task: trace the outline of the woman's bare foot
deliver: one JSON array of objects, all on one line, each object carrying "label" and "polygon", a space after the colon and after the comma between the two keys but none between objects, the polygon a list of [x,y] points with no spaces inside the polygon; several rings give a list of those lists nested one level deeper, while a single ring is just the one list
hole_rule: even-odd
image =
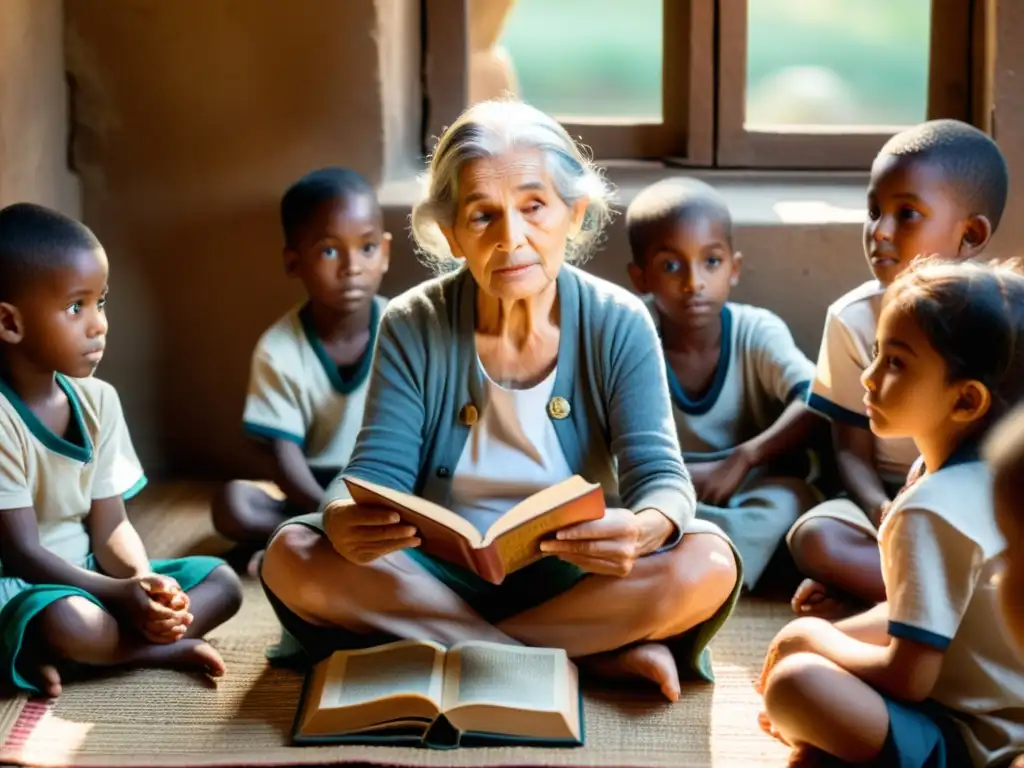
[{"label": "woman's bare foot", "polygon": [[648,642],[625,649],[597,655],[581,661],[586,669],[597,675],[613,679],[634,678],[638,677],[649,680],[658,685],[663,694],[672,702],[678,701],[680,694],[680,686],[678,670],[674,659],[668,647],[663,644],[655,642]]},{"label": "woman's bare foot", "polygon": [[62,685],[61,678],[56,666],[49,664],[41,664],[38,668],[38,679],[37,683],[45,696],[51,698],[57,698],[62,692]]},{"label": "woman's bare foot", "polygon": [[791,607],[795,613],[805,616],[812,616],[829,620],[833,620],[848,617],[863,609],[851,601],[845,599],[825,585],[811,579],[804,579],[795,592],[791,602]]}]

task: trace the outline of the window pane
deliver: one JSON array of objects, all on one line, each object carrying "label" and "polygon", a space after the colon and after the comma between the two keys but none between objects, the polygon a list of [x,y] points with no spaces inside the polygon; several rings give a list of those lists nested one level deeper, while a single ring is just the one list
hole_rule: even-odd
[{"label": "window pane", "polygon": [[927,103],[931,0],[748,0],[748,42],[746,127],[774,125],[832,126],[836,125],[895,126],[914,124],[926,119]]},{"label": "window pane", "polygon": [[[526,101],[562,120],[590,122],[660,122],[662,111],[662,0],[516,0],[508,11],[497,54],[513,70],[519,94]],[[501,0],[478,0],[469,4],[471,13],[487,13],[487,3],[506,4]]]}]

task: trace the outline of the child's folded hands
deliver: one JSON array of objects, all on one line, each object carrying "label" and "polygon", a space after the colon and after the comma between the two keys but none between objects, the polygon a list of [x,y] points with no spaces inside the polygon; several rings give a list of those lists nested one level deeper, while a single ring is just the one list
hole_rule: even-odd
[{"label": "child's folded hands", "polygon": [[192,615],[189,611],[190,602],[187,594],[174,579],[156,574],[147,574],[134,580],[147,598],[146,614],[138,616],[141,620],[137,625],[142,633],[150,642],[167,644],[174,642],[184,636],[193,619]]}]

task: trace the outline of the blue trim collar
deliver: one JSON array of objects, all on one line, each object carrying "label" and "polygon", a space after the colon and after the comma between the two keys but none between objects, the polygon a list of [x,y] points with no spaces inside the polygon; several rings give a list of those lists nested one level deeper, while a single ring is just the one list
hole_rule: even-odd
[{"label": "blue trim collar", "polygon": [[729,370],[733,343],[732,334],[732,315],[728,305],[723,305],[721,312],[721,336],[720,353],[712,383],[707,391],[697,399],[689,399],[667,359],[665,357],[665,365],[669,386],[673,401],[677,408],[686,414],[695,416],[705,414],[713,408],[724,387]]}]

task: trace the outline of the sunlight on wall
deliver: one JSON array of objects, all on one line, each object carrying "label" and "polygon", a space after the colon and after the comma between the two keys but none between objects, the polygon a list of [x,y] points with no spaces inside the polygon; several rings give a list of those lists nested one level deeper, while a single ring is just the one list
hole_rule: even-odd
[{"label": "sunlight on wall", "polygon": [[818,200],[806,201],[783,201],[773,204],[773,211],[783,223],[791,224],[862,223],[866,218],[866,208],[855,208],[838,206],[829,202]]}]

